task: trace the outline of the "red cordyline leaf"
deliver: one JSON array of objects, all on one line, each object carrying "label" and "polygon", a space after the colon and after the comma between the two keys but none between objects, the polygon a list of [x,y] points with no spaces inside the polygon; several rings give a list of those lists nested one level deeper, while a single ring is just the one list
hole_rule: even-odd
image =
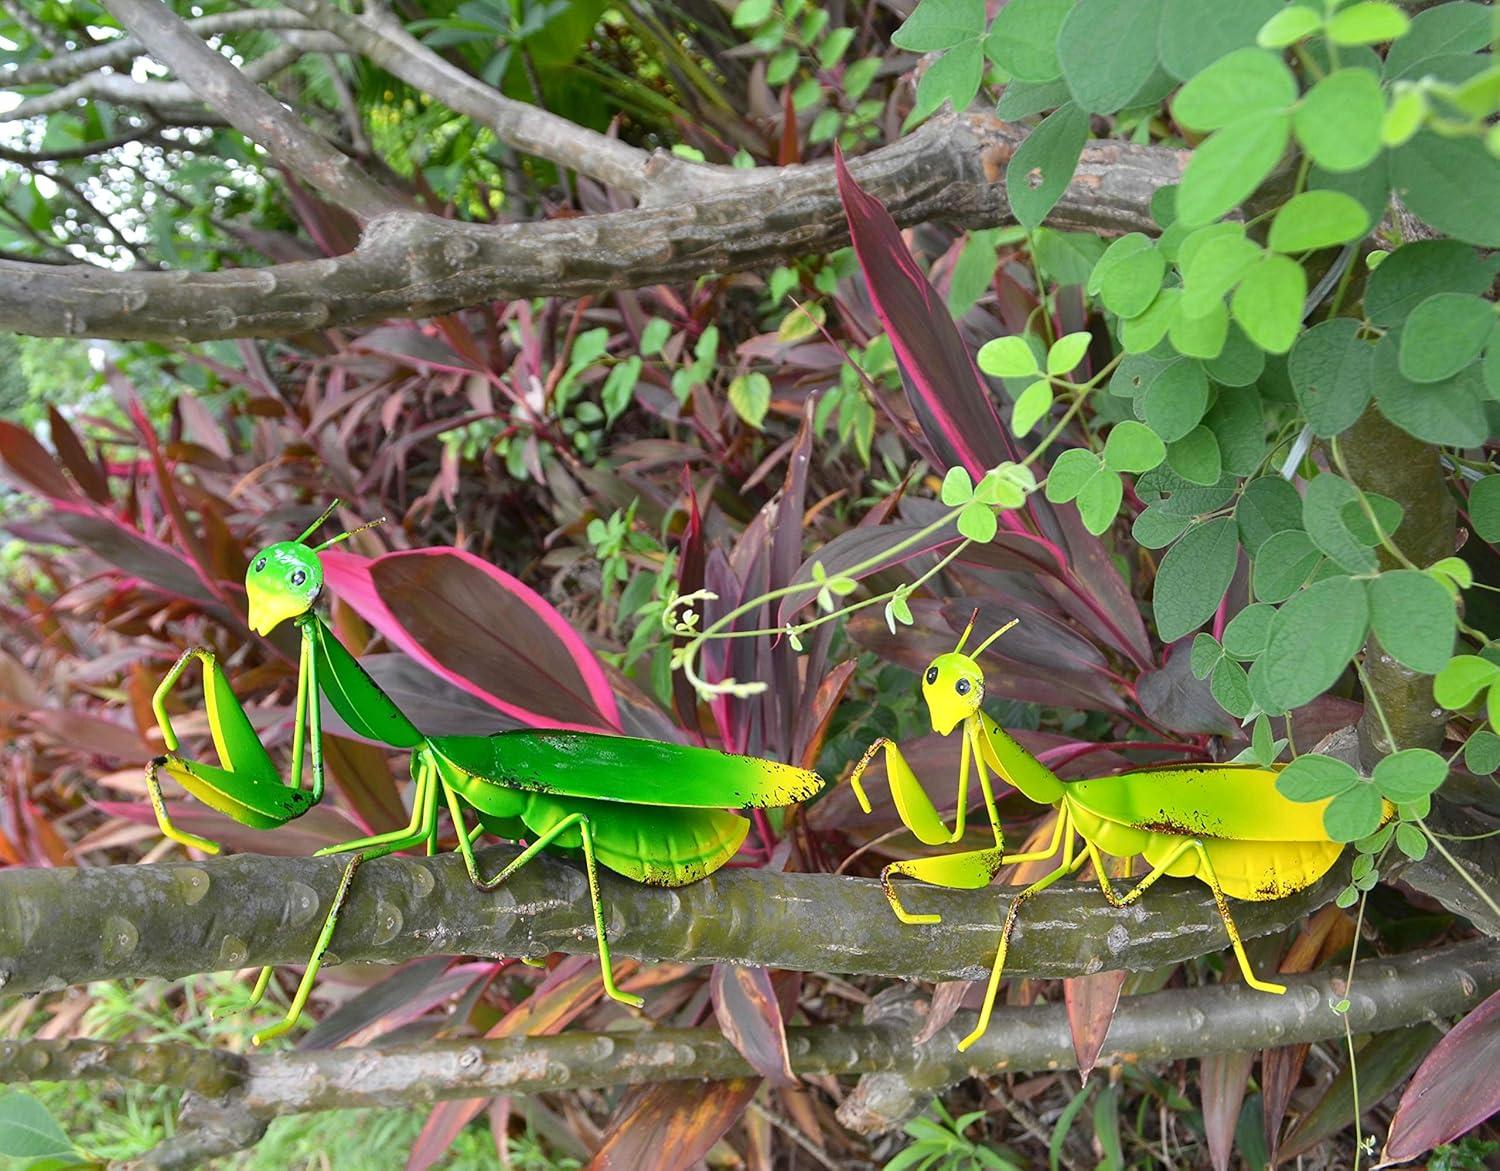
[{"label": "red cordyline leaf", "polygon": [[1382,1160],[1396,1162],[1412,1159],[1435,1146],[1452,1141],[1500,1110],[1500,1081],[1492,1073],[1500,1062],[1500,992],[1493,993],[1453,1028],[1425,1058],[1407,1087],[1393,1116]]},{"label": "red cordyline leaf", "polygon": [[942,298],[921,271],[901,237],[900,230],[882,203],[855,183],[839,151],[835,153],[835,165],[839,193],[848,219],[854,249],[866,279],[875,311],[888,332],[907,383],[908,398],[933,455],[942,468],[961,464],[977,482],[987,468],[1017,457],[985,386]]},{"label": "red cordyline leaf", "polygon": [[602,667],[582,639],[546,600],[514,577],[462,549],[436,548],[391,553],[369,560],[333,549],[322,555],[328,586],[391,642],[440,677],[531,727],[593,731],[621,729],[619,710]]},{"label": "red cordyline leaf", "polygon": [[716,1018],[724,1035],[759,1074],[778,1086],[793,1086],[797,1080],[791,1068],[782,1012],[769,973],[766,968],[731,964],[716,964],[711,977],[710,988]]},{"label": "red cordyline leaf", "polygon": [[1081,1076],[1086,1080],[1097,1062],[1117,1008],[1126,973],[1122,970],[1112,970],[1064,980],[1064,994],[1072,1041]]}]

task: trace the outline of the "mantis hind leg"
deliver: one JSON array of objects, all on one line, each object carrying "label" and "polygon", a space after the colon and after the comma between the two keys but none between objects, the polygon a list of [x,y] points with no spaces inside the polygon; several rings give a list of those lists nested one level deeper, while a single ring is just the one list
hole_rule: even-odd
[{"label": "mantis hind leg", "polygon": [[463,857],[472,883],[481,890],[492,890],[502,884],[575,825],[580,832],[604,989],[609,998],[633,1007],[642,1007],[644,998],[620,990],[615,981],[598,884],[591,825],[586,815],[577,812],[566,815],[544,831],[515,858],[489,879],[481,877],[469,832],[466,828],[458,795],[445,783],[442,787],[457,833],[459,850]]},{"label": "mantis hind leg", "polygon": [[1057,868],[1022,890],[1014,896],[1001,929],[1000,937],[979,1018],[974,1030],[958,1043],[958,1051],[965,1051],[987,1031],[1008,951],[1008,945],[1021,905],[1033,896],[1081,867],[1088,858],[1086,853],[1080,853],[1075,857],[1073,851],[1073,842],[1070,836],[1065,846],[1063,859]]},{"label": "mantis hind leg", "polygon": [[1230,912],[1227,901],[1205,845],[1199,839],[1185,838],[1175,846],[1130,890],[1123,895],[1118,895],[1110,884],[1098,849],[1091,843],[1086,843],[1086,849],[1098,875],[1102,892],[1113,907],[1126,907],[1138,900],[1177,860],[1190,851],[1197,852],[1199,863],[1197,876],[1209,887],[1247,986],[1263,992],[1283,995],[1287,990],[1285,985],[1260,979],[1255,974],[1244,948],[1242,938]]}]

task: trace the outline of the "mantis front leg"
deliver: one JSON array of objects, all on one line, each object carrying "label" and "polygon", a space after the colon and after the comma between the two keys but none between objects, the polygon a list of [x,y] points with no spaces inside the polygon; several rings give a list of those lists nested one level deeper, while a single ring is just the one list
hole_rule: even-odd
[{"label": "mantis front leg", "polygon": [[[290,785],[282,779],[238,699],[213,651],[200,647],[189,648],[174,664],[153,696],[153,708],[167,751],[147,764],[146,786],[159,826],[166,837],[209,853],[219,853],[219,844],[175,826],[167,812],[158,774],[164,771],[201,802],[255,829],[271,829],[293,820],[321,799],[323,788],[321,726],[315,661],[304,630],[300,656]],[[204,702],[219,763],[218,767],[187,759],[179,754],[179,742],[166,709],[166,698],[193,659],[202,663],[204,675]],[[302,763],[310,742],[312,789],[301,789]]]},{"label": "mantis front leg", "polygon": [[941,845],[959,841],[964,834],[971,764],[977,769],[997,847],[1003,847],[1003,838],[986,769],[973,741],[976,730],[970,723],[964,726],[954,828],[950,831],[898,746],[886,737],[873,742],[851,774],[850,783],[864,813],[871,813],[871,805],[861,783],[862,776],[876,755],[883,750],[888,782],[896,809],[902,821],[925,845]]}]

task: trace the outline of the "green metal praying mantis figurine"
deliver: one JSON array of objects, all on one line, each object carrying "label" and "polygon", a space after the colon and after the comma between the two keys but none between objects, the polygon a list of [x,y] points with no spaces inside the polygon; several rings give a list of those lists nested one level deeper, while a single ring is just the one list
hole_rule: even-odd
[{"label": "green metal praying mantis figurine", "polygon": [[[212,651],[194,647],[183,654],[161,683],[152,702],[167,751],[148,765],[145,779],[161,832],[181,843],[217,854],[218,844],[173,825],[163,800],[159,777],[163,771],[200,801],[253,828],[272,829],[299,816],[319,801],[323,791],[320,695],[357,735],[409,752],[415,791],[410,823],[403,829],[351,841],[316,852],[352,855],[285,1019],[255,1034],[256,1044],[292,1028],[302,1012],[360,863],[422,844],[435,851],[440,799],[451,818],[471,883],[483,890],[496,888],[548,847],[582,850],[605,992],[616,1001],[639,1007],[642,998],[619,990],[614,980],[596,873],[598,864],[643,884],[683,886],[716,871],[734,856],[748,831],[748,820],[726,809],[780,806],[814,797],[824,783],[816,773],[783,763],[642,739],[568,731],[509,731],[487,736],[425,736],[352,657],[313,608],[324,584],[319,552],[370,526],[366,525],[312,547],[305,542],[338,508],[337,501],[296,540],[270,545],[253,559],[246,576],[250,627],[263,636],[290,620],[302,635],[290,780],[284,781],[235,696]],[[167,695],[194,658],[203,663],[205,704],[218,767],[183,757],[165,707]],[[483,833],[530,844],[494,876],[482,877],[472,844]],[[251,998],[258,1003],[273,972],[265,968]],[[304,756],[311,757],[311,787],[302,787]]]},{"label": "green metal praying mantis figurine", "polygon": [[[1118,908],[1133,904],[1163,875],[1198,878],[1210,888],[1247,985],[1266,993],[1285,993],[1286,987],[1255,976],[1225,896],[1251,901],[1277,900],[1312,886],[1333,866],[1344,846],[1328,837],[1323,816],[1328,800],[1303,804],[1280,795],[1275,783],[1280,768],[1225,764],[1164,766],[1094,779],[1062,781],[981,711],[984,678],[976,659],[1017,620],[995,632],[968,655],[962,652],[975,622],[971,619],[953,652],[937,656],[924,673],[922,687],[934,731],[945,736],[961,725],[963,737],[954,828],[949,830],[897,746],[884,738],[872,744],[853,772],[850,783],[865,813],[871,810],[860,777],[882,748],[893,801],[904,824],[927,846],[956,842],[963,836],[971,766],[977,775],[994,837],[994,847],[893,863],[883,869],[880,882],[896,915],[905,923],[936,924],[941,916],[907,911],[892,880],[902,876],[949,888],[974,889],[988,885],[1005,865],[1062,857],[1055,869],[1015,894],[1004,920],[978,1023],[957,1047],[965,1051],[987,1031],[1018,911],[1025,901],[1091,861],[1105,899]],[[1059,811],[1050,843],[1039,851],[1006,854],[990,776],[991,771],[1036,803],[1053,806]],[[1151,868],[1128,893],[1117,894],[1108,877],[1103,856],[1143,856]],[[1387,801],[1382,824],[1395,812]]]}]

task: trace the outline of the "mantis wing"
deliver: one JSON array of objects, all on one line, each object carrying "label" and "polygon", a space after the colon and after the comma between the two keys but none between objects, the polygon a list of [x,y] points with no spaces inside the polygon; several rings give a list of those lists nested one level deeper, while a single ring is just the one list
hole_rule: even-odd
[{"label": "mantis wing", "polygon": [[456,768],[479,779],[514,789],[632,804],[690,808],[742,808],[780,806],[810,798],[823,788],[823,780],[814,772],[777,762],[713,750],[611,735],[560,731],[509,731],[486,737],[439,737],[432,740],[434,750]]},{"label": "mantis wing", "polygon": [[1281,795],[1274,786],[1279,770],[1253,766],[1219,765],[1162,768],[1067,783],[1068,798],[1099,816],[1124,825],[1172,834],[1258,842],[1329,841],[1323,818],[1328,800],[1306,803],[1293,801]]}]

